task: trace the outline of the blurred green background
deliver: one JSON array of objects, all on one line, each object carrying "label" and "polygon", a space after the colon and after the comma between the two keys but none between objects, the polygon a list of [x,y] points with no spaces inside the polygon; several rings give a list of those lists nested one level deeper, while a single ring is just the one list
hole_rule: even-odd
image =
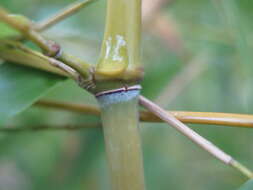
[{"label": "blurred green background", "polygon": [[[161,105],[170,110],[207,111],[220,112],[253,113],[252,89],[252,67],[253,26],[252,22],[253,10],[253,2],[248,0],[237,1],[233,0],[174,0],[161,10],[164,17],[173,21],[175,29],[181,39],[181,48],[176,52],[171,44],[169,49],[163,39],[152,31],[156,25],[143,28],[143,62],[145,66],[146,75],[142,83],[144,95],[158,102],[160,97],[176,76],[190,64],[199,62],[190,73],[198,72],[192,81],[187,79],[188,75],[183,75],[183,79],[188,82],[171,101],[165,98]],[[43,131],[0,134],[0,189],[7,190],[53,190],[57,189],[66,190],[78,190],[82,189],[95,190],[103,190],[110,189],[102,133],[101,129],[83,129],[76,131]],[[230,190],[237,189],[246,179],[240,173],[216,160],[169,126],[157,123],[153,124],[140,123],[143,145],[146,183],[148,190]],[[106,0],[99,0],[72,17],[45,32],[45,35],[60,43],[66,51],[91,62],[96,63],[103,35]],[[192,128],[253,170],[253,133],[251,129],[216,126],[191,125]],[[31,107],[8,122],[12,126],[21,126],[80,124],[95,122],[100,122],[97,117],[45,109],[35,107]],[[0,5],[14,13],[23,14],[36,21],[44,19],[73,2],[72,0],[1,0]],[[96,105],[96,101],[92,96],[80,89],[71,81],[64,81],[48,93],[44,98]],[[176,83],[175,89],[180,89],[181,83]]]}]

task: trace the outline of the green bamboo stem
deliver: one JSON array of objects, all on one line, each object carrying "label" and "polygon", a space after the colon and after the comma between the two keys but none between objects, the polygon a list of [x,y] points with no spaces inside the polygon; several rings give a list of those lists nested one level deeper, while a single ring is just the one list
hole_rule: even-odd
[{"label": "green bamboo stem", "polygon": [[106,147],[106,151],[109,164],[112,188],[114,190],[145,190],[144,180],[143,163],[142,157],[141,142],[138,125],[139,120],[138,109],[138,98],[139,92],[124,92],[113,94],[105,95],[97,99],[101,107],[101,113],[104,135]]},{"label": "green bamboo stem", "polygon": [[126,2],[125,0],[107,0],[107,6],[106,27],[101,52],[100,59],[97,66],[96,73],[99,75],[110,77],[114,77],[118,76],[122,77],[126,71],[131,72],[136,72],[140,66],[140,50],[141,10],[141,0],[130,0]]},{"label": "green bamboo stem", "polygon": [[142,77],[142,70],[140,66],[140,46],[141,12],[141,0],[107,0],[107,9],[105,33],[100,56],[94,75],[97,87],[95,93],[101,108],[101,114],[104,134],[106,147],[106,151],[109,164],[112,187],[113,190],[143,190],[145,189],[140,136],[138,126],[139,118],[138,105],[139,89],[127,90],[129,86],[135,85]]}]

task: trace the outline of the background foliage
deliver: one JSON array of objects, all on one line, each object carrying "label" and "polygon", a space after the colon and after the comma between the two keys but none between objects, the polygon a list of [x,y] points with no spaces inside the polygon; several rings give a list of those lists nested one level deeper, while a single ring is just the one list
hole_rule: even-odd
[{"label": "background foliage", "polygon": [[[150,28],[143,28],[143,61],[145,65],[146,75],[142,83],[143,87],[143,94],[155,101],[177,74],[189,64],[200,57],[204,57],[203,64],[199,64],[195,69],[202,69],[201,73],[182,90],[172,102],[163,102],[164,107],[171,110],[211,111],[220,112],[253,113],[251,95],[253,91],[252,84],[252,26],[253,2],[244,0],[239,1],[229,0],[216,1],[198,0],[191,1],[185,0],[179,1],[175,0],[163,9],[164,16],[176,23],[178,34],[182,41],[182,47],[179,52],[169,49],[161,38],[151,32]],[[16,190],[47,189],[77,190],[82,189],[109,189],[107,170],[102,133],[101,129],[85,129],[78,131],[43,131],[0,134],[0,189]],[[163,124],[152,124],[142,123],[141,127],[143,143],[146,181],[148,190],[156,189],[163,190],[169,189],[178,190],[192,189],[197,190],[208,190],[219,189],[226,190],[237,189],[246,179],[235,171],[211,157],[173,129]],[[45,98],[97,105],[95,99],[90,95],[77,87],[72,81],[54,77],[48,74],[17,66],[8,66],[4,63],[0,68],[0,114],[3,121],[4,111],[12,113],[11,108],[16,114],[15,105],[19,102],[29,101],[22,109],[18,108],[18,113],[42,96]],[[105,1],[101,0],[44,33],[61,44],[66,51],[91,62],[95,63],[99,54],[99,48],[103,35],[105,8]],[[234,128],[198,125],[193,125],[194,129],[230,154],[250,167],[253,159],[252,143],[253,135],[250,129]],[[95,117],[43,109],[38,107],[31,107],[16,116],[9,119],[6,125],[22,127],[40,125],[57,125],[90,123],[100,121]],[[0,5],[15,13],[24,14],[37,22],[74,1],[67,0],[1,0]],[[6,81],[8,73],[14,81]],[[8,83],[12,85],[10,89]]]}]

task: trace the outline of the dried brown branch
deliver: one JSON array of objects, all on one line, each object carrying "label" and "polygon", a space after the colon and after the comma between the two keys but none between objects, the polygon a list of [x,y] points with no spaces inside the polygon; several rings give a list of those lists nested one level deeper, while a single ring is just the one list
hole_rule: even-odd
[{"label": "dried brown branch", "polygon": [[[196,124],[219,125],[228,126],[253,128],[253,115],[241,114],[225,113],[203,112],[196,112],[176,111],[167,111],[167,113],[172,115],[182,122],[187,123]],[[100,109],[94,106],[79,104],[74,103],[64,102],[45,100],[39,100],[35,105],[37,106],[64,111],[69,111],[73,112],[99,116],[100,114]],[[146,122],[162,122],[162,120],[158,117],[152,113],[147,111],[140,111],[140,120]]]}]

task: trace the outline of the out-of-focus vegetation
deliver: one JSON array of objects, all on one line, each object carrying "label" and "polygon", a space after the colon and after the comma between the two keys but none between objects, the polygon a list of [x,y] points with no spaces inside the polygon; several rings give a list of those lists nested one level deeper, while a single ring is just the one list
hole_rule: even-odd
[{"label": "out-of-focus vegetation", "polygon": [[[252,63],[253,25],[251,21],[253,16],[253,2],[244,0],[239,1],[231,0],[193,0],[173,0],[161,10],[163,18],[168,21],[167,25],[174,31],[179,40],[165,40],[164,31],[158,34],[154,28],[158,24],[151,24],[143,28],[143,59],[146,74],[142,83],[144,95],[159,102],[159,97],[164,93],[175,77],[189,64],[193,64],[194,70],[187,72],[194,75],[193,80],[188,80],[189,75],[185,75],[186,86],[181,89],[181,83],[172,83],[179,92],[174,98],[163,99],[162,106],[170,110],[210,111],[218,112],[253,113],[251,93],[253,93],[252,82],[253,65]],[[75,190],[84,189],[109,189],[109,182],[102,133],[101,129],[85,129],[76,131],[40,131],[0,134],[0,189],[16,190],[49,189]],[[141,123],[141,130],[143,142],[144,160],[147,189],[152,190],[186,190],[190,189],[199,190],[229,190],[238,188],[246,179],[239,173],[221,163],[197,147],[187,139],[165,124],[153,124]],[[95,63],[99,54],[99,50],[103,34],[106,1],[101,0],[84,9],[76,15],[55,26],[44,33],[47,36],[61,44],[64,50],[91,62]],[[192,128],[227,152],[253,169],[253,150],[251,145],[253,141],[253,133],[251,129],[235,128],[213,126],[195,125]],[[95,122],[99,122],[98,117],[51,110],[36,107],[32,107],[8,121],[8,125],[21,127],[38,125],[52,125],[81,124]],[[0,5],[14,13],[23,14],[36,21],[42,20],[74,1],[67,0],[1,0]],[[68,80],[63,82],[46,94],[43,98],[91,104],[96,105],[95,99],[77,86],[74,82]]]}]

